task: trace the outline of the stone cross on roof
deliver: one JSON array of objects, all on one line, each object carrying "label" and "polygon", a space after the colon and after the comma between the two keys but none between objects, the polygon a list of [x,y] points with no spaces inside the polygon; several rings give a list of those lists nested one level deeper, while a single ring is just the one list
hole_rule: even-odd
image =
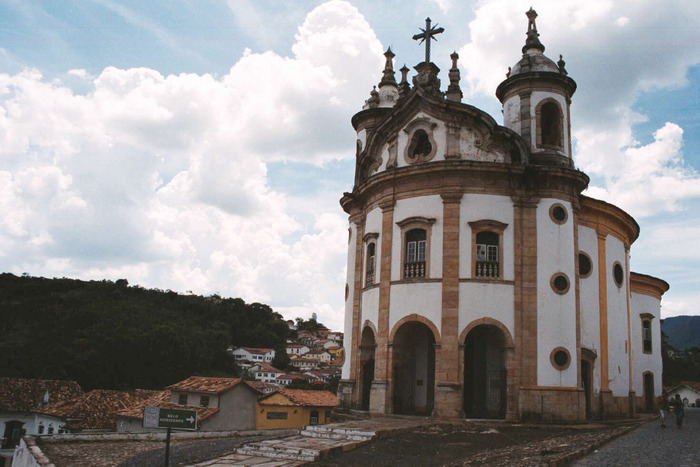
[{"label": "stone cross on roof", "polygon": [[431,40],[437,40],[434,36],[445,31],[443,27],[438,28],[436,23],[435,27],[431,27],[431,20],[428,16],[426,19],[426,29],[420,28],[419,29],[424,32],[413,36],[413,40],[420,40],[421,45],[425,40],[426,46],[425,59],[425,63],[430,63],[430,46]]}]

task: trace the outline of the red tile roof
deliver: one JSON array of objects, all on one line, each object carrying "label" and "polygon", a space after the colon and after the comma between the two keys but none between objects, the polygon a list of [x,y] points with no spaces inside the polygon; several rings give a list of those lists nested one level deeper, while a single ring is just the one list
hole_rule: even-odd
[{"label": "red tile roof", "polygon": [[[276,392],[260,399],[258,403],[265,405],[265,400],[276,394],[282,395],[290,402],[288,405],[310,407],[334,407],[338,405],[337,396],[327,391],[306,390],[296,389],[281,389]],[[276,405],[286,405],[288,404],[273,404]]]},{"label": "red tile roof", "polygon": [[76,381],[30,379],[6,377],[0,377],[0,410],[25,411],[31,411],[37,409],[43,405],[44,397],[48,390],[49,395],[49,404],[76,398],[84,393]]},{"label": "red tile roof", "polygon": [[198,422],[200,422],[219,412],[220,408],[204,408],[189,406],[183,406],[176,404],[170,402],[170,391],[167,390],[163,391],[157,391],[157,394],[150,398],[139,402],[130,407],[116,412],[115,416],[142,420],[145,406],[153,406],[157,407],[183,409],[183,408],[196,409]]},{"label": "red tile roof", "polygon": [[260,367],[260,369],[256,371],[261,372],[269,372],[280,373],[284,373],[284,372],[273,367],[268,363],[259,363]]},{"label": "red tile roof", "polygon": [[278,377],[278,379],[301,379],[308,380],[311,378],[307,375],[306,375],[295,373],[297,374],[291,373],[293,374],[284,374]]},{"label": "red tile roof", "polygon": [[200,392],[218,394],[227,391],[243,381],[239,378],[219,378],[211,377],[191,376],[185,380],[174,384],[167,387],[167,389],[181,391]]},{"label": "red tile roof", "polygon": [[72,400],[59,402],[38,410],[39,412],[67,419],[67,427],[72,430],[93,429],[116,429],[116,416],[114,412],[129,407],[134,404],[148,399],[158,392],[141,390],[132,392],[109,390],[94,390]]},{"label": "red tile roof", "polygon": [[240,347],[243,349],[251,353],[260,354],[265,354],[273,351],[275,349],[263,348],[262,348]]}]

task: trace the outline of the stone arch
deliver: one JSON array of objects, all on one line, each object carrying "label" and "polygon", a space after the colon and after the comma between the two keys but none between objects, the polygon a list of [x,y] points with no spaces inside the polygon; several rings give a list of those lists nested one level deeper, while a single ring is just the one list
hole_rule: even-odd
[{"label": "stone arch", "polygon": [[376,339],[377,333],[378,335],[377,330],[375,325],[368,319],[363,323],[362,329],[360,335],[362,335],[365,329],[365,328],[369,327],[373,333]]},{"label": "stone arch", "polygon": [[390,353],[391,369],[392,413],[410,415],[431,415],[434,408],[435,400],[436,335],[438,331],[433,324],[425,318],[414,315],[410,315],[395,325],[391,336]]},{"label": "stone arch", "polygon": [[562,110],[561,105],[556,99],[549,97],[538,102],[535,109],[536,127],[536,139],[538,147],[547,147],[560,149],[564,149],[564,114]]},{"label": "stone arch", "polygon": [[435,340],[435,344],[438,345],[440,344],[440,334],[438,329],[429,319],[417,314],[410,314],[399,320],[394,326],[391,331],[389,338],[389,343],[394,343],[396,333],[399,328],[404,324],[413,321],[419,322],[427,326],[431,331]]},{"label": "stone arch", "polygon": [[366,320],[362,328],[360,345],[359,348],[360,352],[359,397],[359,408],[362,410],[370,410],[371,389],[375,374],[374,370],[375,368],[376,349],[377,345],[376,341],[377,335],[376,328],[371,321]]},{"label": "stone arch", "polygon": [[485,317],[473,321],[460,333],[460,354],[463,383],[463,406],[464,414],[470,418],[507,418],[509,411],[509,399],[508,394],[515,394],[512,356],[514,349],[513,340],[511,334],[503,324],[493,318]]},{"label": "stone arch", "polygon": [[469,323],[461,333],[459,337],[459,342],[463,343],[470,331],[476,327],[482,325],[488,325],[496,327],[502,332],[504,337],[506,341],[506,348],[514,348],[514,341],[511,334],[505,325],[504,325],[499,321],[489,317],[484,317],[475,320]]}]

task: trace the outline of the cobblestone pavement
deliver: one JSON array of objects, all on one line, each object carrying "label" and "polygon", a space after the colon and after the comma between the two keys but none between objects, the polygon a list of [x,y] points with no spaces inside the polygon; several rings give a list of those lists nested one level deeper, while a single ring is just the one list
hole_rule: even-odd
[{"label": "cobblestone pavement", "polygon": [[[261,438],[259,437],[250,437],[215,439],[185,444],[171,445],[170,454],[170,464],[174,466],[183,465],[188,465],[198,461],[231,452],[244,443]],[[159,467],[164,465],[165,451],[163,443],[158,449],[153,450],[138,455],[119,465],[119,467]]]},{"label": "cobblestone pavement", "polygon": [[660,421],[655,420],[640,427],[627,434],[616,439],[572,464],[576,466],[626,466],[630,465],[641,466],[700,466],[700,408],[685,408],[685,418],[682,428],[678,429],[675,425],[675,415],[671,412],[667,418],[667,428],[661,428]]}]

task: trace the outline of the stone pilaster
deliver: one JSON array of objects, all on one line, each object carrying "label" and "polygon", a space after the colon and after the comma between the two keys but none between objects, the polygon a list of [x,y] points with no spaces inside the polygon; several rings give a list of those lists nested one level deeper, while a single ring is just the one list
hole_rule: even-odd
[{"label": "stone pilaster", "polygon": [[352,345],[349,357],[350,359],[350,378],[353,382],[352,391],[353,403],[353,407],[358,407],[360,394],[356,390],[356,383],[360,378],[360,373],[361,369],[359,364],[361,333],[361,320],[362,312],[361,308],[362,300],[362,286],[363,282],[362,271],[363,260],[364,254],[363,241],[365,222],[364,216],[358,215],[350,220],[356,224],[355,249],[355,255],[353,293],[352,316],[352,334],[351,338]]},{"label": "stone pilaster", "polygon": [[389,334],[390,290],[392,253],[394,199],[379,204],[382,212],[381,251],[381,263],[379,289],[379,295],[377,337],[377,345],[375,359],[375,374],[371,389],[370,402],[370,411],[377,413],[391,413],[391,392],[392,388],[391,379],[390,347]]},{"label": "stone pilaster", "polygon": [[600,345],[600,369],[601,373],[600,377],[601,407],[605,412],[606,402],[606,397],[604,393],[609,391],[608,347],[607,299],[607,276],[606,253],[606,234],[601,232],[597,232],[598,246],[599,309]]},{"label": "stone pilaster", "polygon": [[514,201],[514,225],[515,259],[514,263],[515,275],[514,303],[515,319],[514,334],[516,367],[514,371],[514,376],[520,386],[537,386],[537,354],[538,350],[537,329],[537,232],[536,216],[537,201],[524,199]]},{"label": "stone pilaster", "polygon": [[442,417],[458,417],[462,415],[461,399],[462,385],[459,380],[459,344],[458,340],[459,332],[459,245],[460,223],[460,204],[462,196],[462,192],[443,194],[443,247],[441,343],[436,352],[436,374],[435,415]]}]

